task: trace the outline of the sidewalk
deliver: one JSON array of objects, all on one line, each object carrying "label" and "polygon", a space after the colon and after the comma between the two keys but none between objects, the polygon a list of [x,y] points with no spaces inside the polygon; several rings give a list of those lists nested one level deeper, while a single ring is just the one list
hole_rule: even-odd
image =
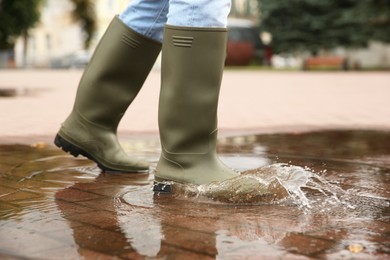
[{"label": "sidewalk", "polygon": [[[199,188],[197,194],[191,185],[189,192],[179,189],[173,195],[153,193],[154,174],[160,153],[158,138],[157,113],[160,74],[157,70],[152,72],[142,91],[124,118],[120,127],[120,136],[130,138],[121,143],[128,154],[145,158],[150,162],[150,174],[110,173],[100,172],[95,163],[80,157],[76,159],[51,145],[54,135],[72,107],[75,93],[81,71],[0,71],[0,90],[13,89],[19,94],[14,97],[0,97],[0,259],[262,259],[389,259],[390,209],[390,73],[336,73],[270,72],[227,70],[225,74],[221,96],[219,124],[223,138],[219,138],[218,151],[222,162],[245,175],[239,183],[236,179],[214,186]],[[310,132],[301,130],[332,129],[381,129],[387,131],[345,131],[341,130]],[[265,181],[273,176],[274,182]]]},{"label": "sidewalk", "polygon": [[[390,129],[390,73],[384,72],[283,72],[232,70],[225,70],[219,108],[219,127],[221,133],[243,132],[292,131],[299,129],[359,128],[370,129]],[[82,74],[81,70],[52,71],[44,70],[0,70],[0,89],[15,88],[19,94],[15,97],[0,97],[0,139],[10,140],[28,136],[53,136],[62,122],[71,110],[78,82]],[[160,70],[153,70],[140,93],[124,117],[118,131],[123,134],[157,134],[158,130],[157,118],[160,77]]]}]

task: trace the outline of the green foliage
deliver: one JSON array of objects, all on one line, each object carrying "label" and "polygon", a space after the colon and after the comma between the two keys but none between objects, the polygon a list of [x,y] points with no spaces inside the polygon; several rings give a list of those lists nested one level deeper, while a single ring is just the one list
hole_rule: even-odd
[{"label": "green foliage", "polygon": [[390,43],[390,0],[360,0],[358,8],[354,16],[361,16],[360,20],[363,20],[368,29],[367,32],[369,38],[375,40],[383,42]]},{"label": "green foliage", "polygon": [[365,46],[371,38],[380,41],[390,42],[390,28],[389,24],[390,14],[390,0],[292,0],[288,1],[274,0],[261,0],[260,4],[262,19],[262,26],[263,30],[268,31],[272,34],[273,38],[272,44],[274,48],[275,52],[290,52],[294,51],[307,50],[315,52],[320,49],[330,49],[341,46],[349,48]]},{"label": "green foliage", "polygon": [[40,19],[40,6],[41,0],[0,0],[0,49],[4,50],[7,49],[12,49],[18,36],[22,35],[27,33],[28,29],[32,28]]},{"label": "green foliage", "polygon": [[71,0],[75,7],[73,13],[75,20],[81,23],[83,31],[85,32],[84,46],[86,49],[89,47],[97,26],[96,21],[96,15],[94,1],[92,0]]}]

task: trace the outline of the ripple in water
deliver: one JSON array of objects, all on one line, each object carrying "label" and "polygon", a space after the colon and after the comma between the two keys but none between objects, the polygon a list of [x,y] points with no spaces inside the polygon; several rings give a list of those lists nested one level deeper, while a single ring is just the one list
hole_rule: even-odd
[{"label": "ripple in water", "polygon": [[204,202],[213,202],[237,204],[262,204],[267,203],[288,204],[292,203],[305,208],[311,208],[315,205],[322,204],[332,205],[344,203],[340,198],[346,194],[342,189],[330,183],[318,174],[307,168],[291,165],[278,163],[243,172],[240,176],[221,182],[204,185],[196,185],[171,183],[174,196],[177,198],[194,199]]}]

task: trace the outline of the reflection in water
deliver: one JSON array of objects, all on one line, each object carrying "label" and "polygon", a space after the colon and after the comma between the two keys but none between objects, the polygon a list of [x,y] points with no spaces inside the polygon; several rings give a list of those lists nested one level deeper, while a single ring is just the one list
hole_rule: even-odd
[{"label": "reflection in water", "polygon": [[[153,194],[151,190],[153,175],[103,174],[87,160],[75,160],[47,146],[0,146],[0,257],[33,258],[123,258],[127,259],[150,258],[166,259],[205,258],[229,259],[244,258],[353,258],[368,259],[389,257],[390,211],[390,133],[363,131],[331,131],[327,132],[236,137],[223,139],[218,148],[226,164],[233,168],[247,171],[242,177],[217,186],[185,187],[186,193],[170,195]],[[158,150],[154,152],[149,149],[145,155],[155,166]],[[125,145],[129,151],[133,149],[130,144]]]},{"label": "reflection in water", "polygon": [[[161,223],[159,218],[154,216],[159,216],[159,209],[153,205],[153,193],[150,192],[150,189],[145,189],[145,186],[140,186],[130,190],[126,189],[125,193],[117,200],[116,207],[118,224],[132,247],[142,256],[153,257],[157,255],[161,248],[161,242],[165,239],[161,229]],[[130,204],[124,202],[126,201],[132,202]]]}]

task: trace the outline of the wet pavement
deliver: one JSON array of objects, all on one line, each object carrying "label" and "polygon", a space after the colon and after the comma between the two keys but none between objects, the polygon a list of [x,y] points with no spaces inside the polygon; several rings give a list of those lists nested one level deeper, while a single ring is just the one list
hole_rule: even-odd
[{"label": "wet pavement", "polygon": [[[114,174],[102,173],[89,161],[81,158],[75,159],[61,152],[50,144],[38,143],[31,145],[0,144],[0,258],[9,259],[20,258],[59,259],[108,259],[112,258],[135,259],[313,259],[390,259],[390,131],[330,130],[326,131],[234,136],[220,138],[218,148],[222,160],[231,167],[250,175],[256,173],[275,175],[286,171],[291,176],[302,176],[311,180],[312,187],[307,182],[288,190],[288,197],[268,200],[261,197],[255,201],[219,201],[207,196],[189,196],[185,192],[172,195],[152,194],[153,174]],[[123,139],[123,145],[128,153],[147,158],[154,168],[157,162],[160,150],[157,136],[138,140],[133,138]],[[302,193],[299,197],[291,193],[293,189]]]}]

